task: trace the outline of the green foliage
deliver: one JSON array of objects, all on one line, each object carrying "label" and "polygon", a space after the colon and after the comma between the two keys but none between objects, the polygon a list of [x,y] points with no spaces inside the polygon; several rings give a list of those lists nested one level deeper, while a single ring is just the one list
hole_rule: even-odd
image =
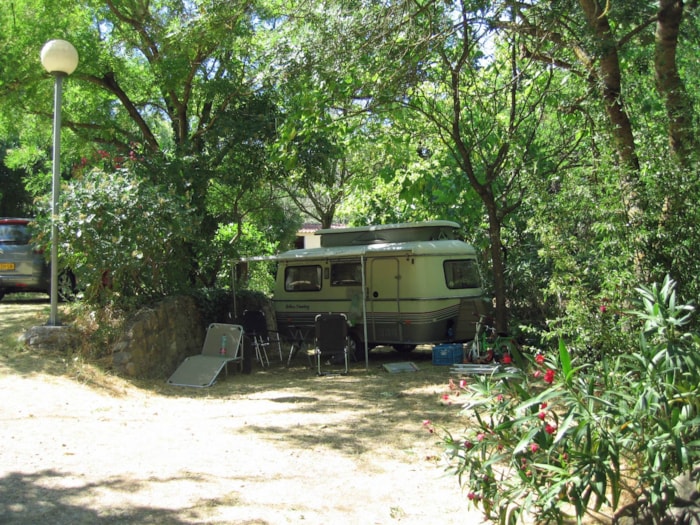
[{"label": "green foliage", "polygon": [[[87,302],[100,304],[110,302],[118,306],[135,306],[165,295],[188,289],[191,285],[191,265],[187,245],[192,240],[197,224],[196,217],[187,202],[169,187],[153,185],[128,169],[118,170],[110,173],[95,169],[63,186],[59,232],[61,264],[74,270]],[[47,232],[48,217],[42,214],[42,222]]]},{"label": "green foliage", "polygon": [[644,250],[647,256],[644,262],[649,275],[659,279],[671,271],[678,284],[679,291],[686,297],[700,297],[700,260],[697,255],[697,247],[700,242],[700,210],[696,204],[700,191],[700,181],[697,176],[697,167],[683,168],[672,163],[663,164],[657,161],[649,166],[649,171],[644,173],[649,195],[648,201],[654,203],[647,212],[645,220],[646,228],[649,232]]},{"label": "green foliage", "polygon": [[508,524],[533,518],[541,522],[562,523],[572,513],[580,523],[588,509],[600,510],[605,505],[615,512],[625,491],[635,498],[644,494],[659,517],[663,512],[663,504],[673,497],[673,477],[693,468],[699,452],[700,425],[698,398],[700,379],[700,337],[685,331],[694,308],[677,303],[674,282],[667,277],[662,286],[639,287],[640,308],[630,313],[642,324],[639,346],[631,353],[604,357],[600,363],[593,364],[572,355],[562,340],[556,353],[530,356],[530,370],[510,371],[463,381],[460,386],[470,399],[462,412],[474,421],[464,436],[456,437],[444,430],[442,435],[452,470],[467,489],[470,502],[483,510],[486,515]]},{"label": "green foliage", "polygon": [[24,186],[24,177],[26,173],[22,170],[18,169],[12,169],[5,166],[6,154],[5,155],[7,145],[0,140],[0,217],[31,217],[33,213],[31,209],[31,201],[29,193]]},{"label": "green foliage", "polygon": [[[207,258],[221,254],[227,255],[226,264],[221,264],[221,270],[217,280],[220,285],[230,287],[233,277],[232,273],[236,260],[242,257],[271,255],[279,251],[278,243],[274,242],[262,231],[258,230],[253,222],[245,222],[240,229],[233,225],[220,225],[213,242],[209,248]],[[269,262],[257,262],[248,266],[244,275],[238,270],[236,274],[236,281],[235,286],[238,291],[242,288],[249,288],[269,293],[273,291],[275,274],[274,269]]]},{"label": "green foliage", "polygon": [[203,323],[208,326],[211,323],[231,323],[234,316],[234,303],[232,294],[230,289],[216,288],[201,288],[192,292],[192,295],[196,301],[198,309],[202,317]]}]

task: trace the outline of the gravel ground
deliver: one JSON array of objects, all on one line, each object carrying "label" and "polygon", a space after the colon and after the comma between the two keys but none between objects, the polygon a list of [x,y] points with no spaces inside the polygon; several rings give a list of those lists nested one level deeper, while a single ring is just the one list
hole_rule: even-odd
[{"label": "gravel ground", "polygon": [[141,382],[124,380],[69,356],[33,354],[16,344],[16,336],[41,318],[49,305],[42,303],[7,302],[0,303],[0,468],[0,523],[47,523],[268,524],[303,523],[383,524],[482,523],[481,514],[469,510],[455,475],[445,474],[435,437],[422,428],[423,419],[453,425],[458,421],[457,408],[439,403],[450,373],[446,367],[433,367],[428,349],[407,356],[420,368],[415,373],[388,374],[380,364],[404,359],[394,352],[374,354],[368,371],[358,362],[346,377],[316,377],[301,355],[290,369],[276,362],[268,371],[257,370],[249,376],[235,374],[207,389],[172,387],[163,381]]}]

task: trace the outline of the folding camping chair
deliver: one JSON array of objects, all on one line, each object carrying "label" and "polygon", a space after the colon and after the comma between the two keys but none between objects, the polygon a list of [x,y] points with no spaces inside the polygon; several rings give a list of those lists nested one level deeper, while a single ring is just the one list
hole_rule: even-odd
[{"label": "folding camping chair", "polygon": [[[269,330],[266,317],[263,311],[249,310],[244,310],[241,321],[247,339],[255,349],[255,354],[257,359],[263,367],[269,366],[269,360],[266,348],[276,345],[280,356],[280,361],[284,361],[281,347],[281,343],[278,332]],[[275,334],[272,338],[270,333]]]},{"label": "folding camping chair", "polygon": [[348,329],[347,316],[344,314],[337,314],[330,313],[317,315],[315,319],[315,347],[314,352],[317,362],[317,375],[328,375],[322,373],[321,366],[323,359],[331,363],[341,355],[344,363],[344,370],[342,374],[348,374],[348,354],[349,350],[348,337]]},{"label": "folding camping chair", "polygon": [[188,356],[170,377],[168,383],[176,386],[207,387],[212,385],[222,370],[228,375],[228,363],[234,363],[242,369],[244,361],[241,342],[243,335],[243,326],[233,324],[211,323],[208,328],[201,355]]}]

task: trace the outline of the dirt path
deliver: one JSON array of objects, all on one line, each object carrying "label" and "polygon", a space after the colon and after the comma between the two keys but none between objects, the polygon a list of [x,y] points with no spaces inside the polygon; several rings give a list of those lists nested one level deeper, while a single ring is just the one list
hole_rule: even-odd
[{"label": "dirt path", "polygon": [[409,355],[420,371],[390,375],[379,366],[402,359],[395,353],[378,354],[371,359],[369,372],[356,363],[348,377],[316,377],[299,358],[290,370],[276,363],[270,370],[232,376],[205,390],[169,386],[164,382],[130,383],[65,356],[33,356],[15,343],[18,330],[41,322],[48,303],[0,302],[0,474],[0,523],[127,523],[330,524],[382,524],[481,523],[481,515],[469,510],[455,476],[445,474],[438,460],[440,446],[421,426],[424,419],[454,424],[457,409],[438,402],[449,374],[448,368],[432,366],[428,350]]}]

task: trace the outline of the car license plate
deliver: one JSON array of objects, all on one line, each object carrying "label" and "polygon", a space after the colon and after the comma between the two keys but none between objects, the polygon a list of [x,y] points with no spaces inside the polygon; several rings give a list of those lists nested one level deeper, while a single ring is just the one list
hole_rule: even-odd
[{"label": "car license plate", "polygon": [[15,269],[15,263],[0,263],[0,271],[14,271]]}]

